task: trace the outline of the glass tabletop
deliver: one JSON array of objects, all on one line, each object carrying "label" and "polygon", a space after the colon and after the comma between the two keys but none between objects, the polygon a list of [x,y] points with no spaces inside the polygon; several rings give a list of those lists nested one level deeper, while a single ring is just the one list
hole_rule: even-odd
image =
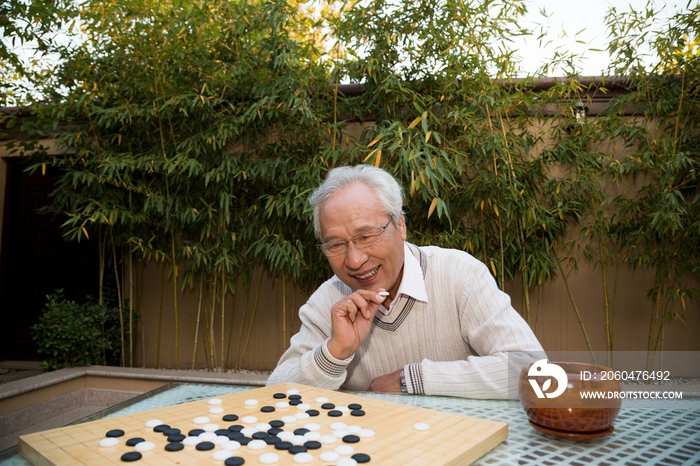
[{"label": "glass tabletop", "polygon": [[[659,408],[635,407],[633,403],[624,404],[614,424],[615,432],[604,438],[583,442],[553,438],[543,434],[531,427],[523,409],[513,402],[490,400],[478,400],[436,396],[417,396],[360,392],[349,392],[355,395],[364,396],[397,403],[503,422],[509,425],[508,438],[476,462],[476,465],[502,466],[521,465],[589,465],[593,464],[660,465],[700,465],[700,399],[676,400],[670,407]],[[85,422],[102,418],[114,417],[257,388],[249,386],[240,386],[172,383],[78,421]],[[2,466],[26,466],[30,464],[16,453],[0,460]]]}]

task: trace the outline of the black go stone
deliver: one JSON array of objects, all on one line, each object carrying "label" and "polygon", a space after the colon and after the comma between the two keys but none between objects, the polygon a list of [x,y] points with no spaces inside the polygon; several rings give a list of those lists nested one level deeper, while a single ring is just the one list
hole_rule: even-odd
[{"label": "black go stone", "polygon": [[238,415],[234,414],[227,414],[223,416],[222,420],[226,422],[231,422],[236,421],[239,419]]},{"label": "black go stone", "polygon": [[171,429],[167,429],[162,432],[164,436],[168,436],[181,433],[181,430],[176,428],[169,428]]},{"label": "black go stone", "polygon": [[275,411],[275,407],[271,406],[264,406],[260,408],[261,413],[262,412],[269,413],[269,412],[273,412]]},{"label": "black go stone", "polygon": [[358,410],[362,409],[362,405],[357,403],[352,403],[348,405],[348,408],[351,410]]},{"label": "black go stone", "polygon": [[279,428],[273,428],[275,427],[268,429],[267,432],[269,435],[274,436],[283,431],[283,429]]},{"label": "black go stone", "polygon": [[242,445],[246,445],[251,441],[254,439],[247,437],[244,436],[237,439],[235,440],[238,442]]},{"label": "black go stone", "polygon": [[190,436],[195,437],[205,432],[203,429],[193,429],[188,432],[189,437]]},{"label": "black go stone", "polygon": [[145,441],[145,439],[138,437],[134,438],[132,438],[127,440],[126,443],[127,446],[134,446],[137,444]]},{"label": "black go stone", "polygon": [[254,432],[251,437],[254,439],[264,439],[270,435],[266,432]]},{"label": "black go stone", "polygon": [[310,409],[306,411],[307,414],[312,417],[317,416],[320,414],[318,410],[314,409]]},{"label": "black go stone", "polygon": [[330,410],[335,408],[335,405],[332,403],[325,403],[321,405],[322,410],[323,409]]},{"label": "black go stone", "polygon": [[228,430],[231,432],[239,432],[245,427],[241,425],[232,425],[228,427]]},{"label": "black go stone", "polygon": [[181,442],[185,439],[185,435],[181,434],[174,434],[167,437],[167,441],[171,443],[176,442]]},{"label": "black go stone", "polygon": [[119,429],[109,430],[106,434],[105,433],[106,437],[112,437],[114,438],[123,436],[125,433],[123,430]]},{"label": "black go stone", "polygon": [[302,401],[300,400],[290,400],[289,403],[290,406],[296,406],[302,403]]},{"label": "black go stone", "polygon": [[287,450],[293,446],[294,445],[290,442],[285,441],[281,441],[275,444],[275,449],[280,450]]},{"label": "black go stone", "polygon": [[365,415],[365,411],[360,409],[355,409],[350,412],[351,416],[363,416]]},{"label": "black go stone", "polygon": [[244,436],[245,435],[240,432],[229,432],[225,435],[231,440],[236,440]]},{"label": "black go stone", "polygon": [[166,430],[171,428],[170,426],[165,424],[160,424],[162,425],[155,426],[153,429],[154,432],[163,432]]},{"label": "black go stone", "polygon": [[201,442],[196,445],[196,449],[200,451],[207,451],[211,450],[215,448],[215,444],[211,442],[205,441],[206,442]]},{"label": "black go stone", "polygon": [[296,435],[302,436],[307,433],[311,431],[310,430],[305,428],[298,428],[293,431],[293,433]]},{"label": "black go stone", "polygon": [[343,415],[342,411],[336,410],[330,410],[332,411],[328,411],[328,415],[332,417],[339,417]]},{"label": "black go stone", "polygon": [[269,436],[263,439],[268,445],[272,445],[281,442],[281,440],[279,437],[273,436]]},{"label": "black go stone", "polygon": [[289,399],[292,400],[300,400],[302,399],[301,395],[297,394],[292,394],[294,395],[289,395]]},{"label": "black go stone", "polygon": [[244,464],[245,462],[244,458],[236,456],[235,456],[227,458],[223,463],[227,466],[240,466]]},{"label": "black go stone", "polygon": [[316,441],[308,441],[304,443],[304,445],[305,447],[311,450],[313,450],[321,448],[322,444],[320,442]]},{"label": "black go stone", "polygon": [[355,460],[358,463],[367,463],[371,460],[370,456],[364,453],[358,453],[351,456],[351,458]]},{"label": "black go stone", "polygon": [[121,457],[121,461],[127,462],[131,462],[136,461],[142,458],[142,454],[139,452],[127,452],[129,453],[124,453]]},{"label": "black go stone", "polygon": [[164,449],[167,451],[172,452],[179,451],[183,449],[184,449],[184,444],[177,442],[171,442],[166,445]]},{"label": "black go stone", "polygon": [[306,446],[300,445],[294,445],[290,447],[289,446],[288,450],[290,454],[304,453],[308,450]]},{"label": "black go stone", "polygon": [[356,435],[347,435],[342,438],[342,440],[343,442],[348,443],[356,443],[360,441],[360,438]]},{"label": "black go stone", "polygon": [[275,393],[273,396],[273,398],[278,399],[283,399],[287,397],[287,395],[283,393]]},{"label": "black go stone", "polygon": [[282,427],[286,424],[283,421],[279,420],[273,420],[269,422],[269,423],[271,427],[278,428]]},{"label": "black go stone", "polygon": [[215,434],[218,436],[225,436],[229,434],[231,432],[227,429],[219,429],[215,431]]}]

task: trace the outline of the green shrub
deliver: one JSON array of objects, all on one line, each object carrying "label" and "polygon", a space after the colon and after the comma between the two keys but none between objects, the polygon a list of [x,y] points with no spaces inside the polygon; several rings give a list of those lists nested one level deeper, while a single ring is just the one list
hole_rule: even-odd
[{"label": "green shrub", "polygon": [[120,342],[119,309],[102,304],[89,297],[86,302],[81,304],[65,299],[62,288],[47,296],[48,300],[39,323],[32,327],[32,335],[38,346],[38,350],[45,358],[43,362],[45,369],[52,370],[67,367],[89,365],[105,365],[120,360]]}]

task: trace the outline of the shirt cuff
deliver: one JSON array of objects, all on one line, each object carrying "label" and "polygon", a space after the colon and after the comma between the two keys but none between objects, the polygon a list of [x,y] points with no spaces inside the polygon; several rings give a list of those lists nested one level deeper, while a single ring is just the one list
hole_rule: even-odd
[{"label": "shirt cuff", "polygon": [[328,338],[318,347],[314,351],[314,361],[321,371],[332,378],[338,378],[345,372],[347,365],[354,359],[354,354],[344,360],[340,360],[332,356],[328,348]]},{"label": "shirt cuff", "polygon": [[425,393],[424,389],[421,366],[420,363],[412,363],[414,364],[409,364],[404,367],[404,376],[405,374],[407,392],[410,394],[423,394]]}]

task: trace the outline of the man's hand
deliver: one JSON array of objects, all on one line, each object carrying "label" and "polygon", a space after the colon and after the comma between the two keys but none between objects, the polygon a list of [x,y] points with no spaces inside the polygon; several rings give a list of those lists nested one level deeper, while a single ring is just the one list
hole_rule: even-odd
[{"label": "man's hand", "polygon": [[379,392],[401,392],[400,379],[401,368],[395,372],[378,377],[373,380],[368,389],[368,391]]},{"label": "man's hand", "polygon": [[346,359],[354,354],[367,337],[371,329],[372,320],[379,308],[385,297],[377,294],[380,290],[374,291],[360,289],[345,297],[331,308],[332,330],[332,336],[328,343],[328,349],[334,357],[341,360]]}]

